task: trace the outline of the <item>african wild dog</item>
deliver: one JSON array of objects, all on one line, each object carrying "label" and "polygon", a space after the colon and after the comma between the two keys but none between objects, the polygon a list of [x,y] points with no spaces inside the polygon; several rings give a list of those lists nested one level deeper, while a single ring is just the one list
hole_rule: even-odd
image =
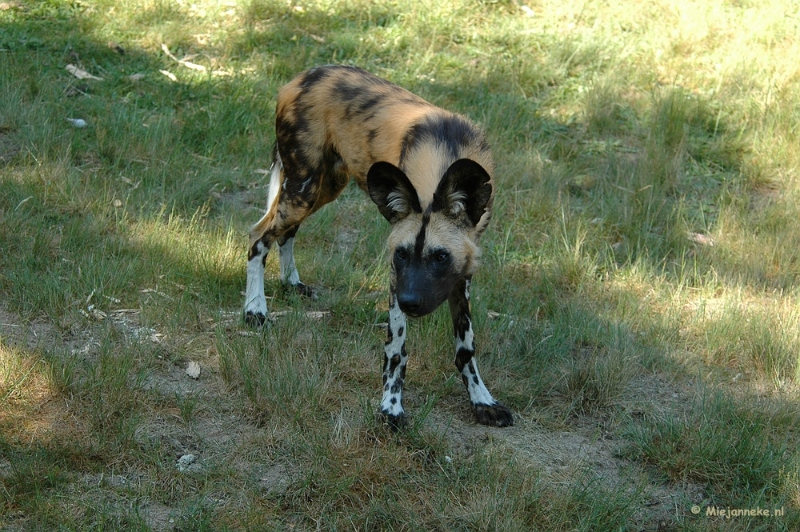
[{"label": "african wild dog", "polygon": [[311,292],[300,280],[293,257],[294,239],[301,221],[338,196],[352,175],[392,226],[388,242],[391,259],[390,303],[388,333],[383,364],[382,413],[394,428],[403,424],[402,393],[408,356],[405,348],[407,315],[418,318],[431,312],[447,299],[454,327],[456,346],[455,363],[468,392],[478,423],[505,427],[514,424],[510,410],[494,399],[482,381],[477,368],[469,301],[471,279],[479,257],[478,240],[489,220],[493,196],[491,152],[482,132],[465,118],[436,107],[392,83],[352,66],[326,66],[304,71],[278,93],[276,117],[276,145],[269,188],[267,213],[251,228],[244,318],[249,324],[263,325],[268,315],[264,290],[264,266],[270,245],[278,241],[281,281],[307,296]]}]

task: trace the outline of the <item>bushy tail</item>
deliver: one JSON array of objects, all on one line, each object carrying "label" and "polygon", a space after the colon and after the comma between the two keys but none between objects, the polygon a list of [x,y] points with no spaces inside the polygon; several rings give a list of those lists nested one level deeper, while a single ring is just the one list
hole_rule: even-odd
[{"label": "bushy tail", "polygon": [[268,192],[267,207],[266,209],[268,213],[272,208],[278,196],[278,193],[282,184],[281,179],[283,166],[276,144],[273,153],[273,162],[271,167],[270,180]]},{"label": "bushy tail", "polygon": [[267,227],[271,225],[276,213],[279,193],[282,185],[283,167],[276,144],[273,153],[273,162],[270,171],[270,178],[266,210],[264,216],[250,229],[250,245],[253,246],[256,241],[260,239]]}]

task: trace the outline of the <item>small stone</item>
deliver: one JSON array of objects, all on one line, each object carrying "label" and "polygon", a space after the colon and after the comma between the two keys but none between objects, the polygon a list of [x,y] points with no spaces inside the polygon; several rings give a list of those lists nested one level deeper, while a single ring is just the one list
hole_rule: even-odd
[{"label": "small stone", "polygon": [[66,119],[73,127],[78,128],[83,128],[87,127],[88,123],[85,120],[81,119],[68,118]]},{"label": "small stone", "polygon": [[180,472],[185,472],[190,469],[190,468],[196,461],[196,456],[192,454],[185,454],[178,459],[177,463],[177,467]]}]

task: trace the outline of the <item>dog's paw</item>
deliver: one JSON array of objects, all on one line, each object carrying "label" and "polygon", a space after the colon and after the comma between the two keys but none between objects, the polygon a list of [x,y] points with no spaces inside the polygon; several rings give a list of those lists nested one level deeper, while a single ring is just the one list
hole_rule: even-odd
[{"label": "dog's paw", "polygon": [[267,321],[267,314],[259,311],[246,310],[243,317],[245,323],[249,326],[258,328],[263,326]]},{"label": "dog's paw", "polygon": [[404,413],[402,412],[399,414],[391,414],[386,411],[382,411],[381,415],[384,424],[388,425],[391,430],[395,432],[404,428],[407,426],[407,419]]},{"label": "dog's paw", "polygon": [[306,298],[313,299],[317,299],[316,295],[313,289],[309,286],[301,282],[291,286],[291,288],[299,295]]},{"label": "dog's paw", "polygon": [[500,402],[496,402],[490,405],[484,404],[473,404],[473,409],[478,423],[490,426],[502,427],[513,426],[514,420],[511,411]]}]

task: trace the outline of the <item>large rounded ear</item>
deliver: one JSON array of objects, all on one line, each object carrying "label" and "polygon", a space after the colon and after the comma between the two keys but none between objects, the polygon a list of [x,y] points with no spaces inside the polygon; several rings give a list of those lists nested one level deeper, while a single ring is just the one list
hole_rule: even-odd
[{"label": "large rounded ear", "polygon": [[443,176],[434,195],[433,204],[433,211],[443,211],[449,216],[455,218],[465,214],[473,227],[477,226],[484,213],[490,208],[493,195],[493,190],[490,176],[482,166],[469,159],[459,159],[450,166]]},{"label": "large rounded ear", "polygon": [[417,192],[403,171],[388,162],[377,162],[371,166],[367,176],[367,185],[369,196],[376,205],[381,213],[389,222],[393,224],[401,220],[413,212],[422,213]]}]

